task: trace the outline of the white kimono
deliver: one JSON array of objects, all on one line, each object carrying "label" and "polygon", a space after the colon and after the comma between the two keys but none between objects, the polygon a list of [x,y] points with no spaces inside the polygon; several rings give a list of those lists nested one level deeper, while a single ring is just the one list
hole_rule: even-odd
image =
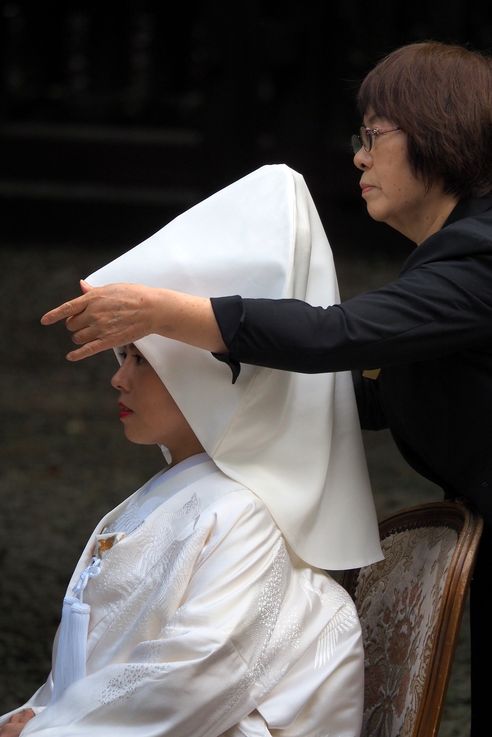
[{"label": "white kimono", "polygon": [[[249,490],[224,475],[206,456],[195,457],[195,466],[185,463],[159,475],[101,520],[79,561],[68,590],[72,590],[91,560],[98,535],[116,520],[137,527],[101,555],[100,574],[88,581],[84,599],[91,606],[85,676],[68,687],[58,700],[52,702],[52,677],[22,708],[32,707],[37,713],[21,734],[43,737],[219,737],[265,737],[272,734],[287,737],[357,737],[360,732],[363,688],[363,654],[360,629],[354,605],[346,592],[324,572],[308,567],[291,552],[263,502]],[[138,517],[149,512],[140,525]]]}]

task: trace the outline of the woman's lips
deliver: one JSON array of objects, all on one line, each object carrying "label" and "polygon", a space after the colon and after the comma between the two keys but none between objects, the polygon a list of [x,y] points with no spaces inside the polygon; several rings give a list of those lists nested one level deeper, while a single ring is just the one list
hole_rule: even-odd
[{"label": "woman's lips", "polygon": [[360,183],[361,189],[361,194],[362,196],[375,188],[373,185],[365,184]]},{"label": "woman's lips", "polygon": [[120,419],[122,419],[128,416],[133,413],[133,411],[125,405],[123,403],[119,402],[118,404],[119,408],[119,415]]}]

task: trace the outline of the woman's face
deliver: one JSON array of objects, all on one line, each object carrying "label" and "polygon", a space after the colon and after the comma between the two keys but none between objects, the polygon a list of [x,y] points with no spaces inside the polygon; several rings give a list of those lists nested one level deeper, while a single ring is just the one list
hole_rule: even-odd
[{"label": "woman's face", "polygon": [[130,344],[118,350],[119,356],[122,363],[112,378],[111,384],[119,393],[119,401],[120,419],[123,424],[126,437],[132,442],[140,444],[162,444],[170,449],[174,463],[203,450],[203,449],[188,423],[164,385],[152,367],[134,345]]},{"label": "woman's face", "polygon": [[[362,196],[366,203],[368,213],[374,220],[384,222],[418,243],[430,235],[429,231],[435,219],[439,217],[441,198],[445,198],[441,187],[434,185],[427,189],[422,179],[416,177],[412,171],[408,160],[406,134],[401,130],[396,130],[374,138],[372,148],[368,153],[363,147],[354,156],[354,164],[362,173],[360,181]],[[364,117],[363,124],[369,128],[375,128],[385,131],[396,127],[393,121],[374,115],[370,110]]]}]

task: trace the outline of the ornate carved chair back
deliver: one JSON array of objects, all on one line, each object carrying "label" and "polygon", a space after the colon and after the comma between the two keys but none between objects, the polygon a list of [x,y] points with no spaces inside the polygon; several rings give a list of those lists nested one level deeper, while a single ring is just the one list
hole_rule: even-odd
[{"label": "ornate carved chair back", "polygon": [[355,601],[361,621],[365,648],[365,704],[362,737],[433,737],[437,734],[461,620],[483,524],[481,518],[458,501],[421,505],[398,513],[382,521],[379,526],[385,559],[377,564],[345,573],[343,583]]}]

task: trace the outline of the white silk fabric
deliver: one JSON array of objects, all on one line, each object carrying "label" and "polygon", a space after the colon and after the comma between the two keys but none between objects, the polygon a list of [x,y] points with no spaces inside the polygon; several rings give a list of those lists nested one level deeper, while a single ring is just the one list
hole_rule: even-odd
[{"label": "white silk fabric", "polygon": [[[152,495],[162,501],[136,529],[102,554],[100,574],[89,581],[84,596],[91,609],[87,649],[87,675],[69,686],[56,702],[51,702],[52,678],[21,708],[32,708],[38,713],[21,732],[26,737],[262,737],[280,734],[284,737],[358,737],[361,725],[363,693],[363,652],[360,627],[355,608],[347,592],[325,573],[314,570],[291,554],[263,502],[249,490],[228,478],[210,461],[152,480]],[[139,491],[100,521],[78,563],[69,586],[71,590],[90,561],[98,535],[115,521],[135,515]],[[54,671],[58,647],[54,644]],[[12,715],[0,717],[0,726]]]},{"label": "white silk fabric", "polygon": [[[136,344],[150,362],[180,408],[209,456],[228,476],[255,492],[265,503],[295,554],[311,565],[332,570],[364,566],[382,558],[375,512],[362,443],[352,381],[349,373],[307,375],[243,365],[237,384],[231,384],[230,369],[208,353],[157,335],[149,335]],[[116,282],[138,283],[206,296],[240,295],[246,297],[297,298],[324,307],[339,302],[336,273],[328,240],[303,177],[285,165],[270,165],[254,171],[185,212],[148,239],[87,278],[94,287]]]}]

